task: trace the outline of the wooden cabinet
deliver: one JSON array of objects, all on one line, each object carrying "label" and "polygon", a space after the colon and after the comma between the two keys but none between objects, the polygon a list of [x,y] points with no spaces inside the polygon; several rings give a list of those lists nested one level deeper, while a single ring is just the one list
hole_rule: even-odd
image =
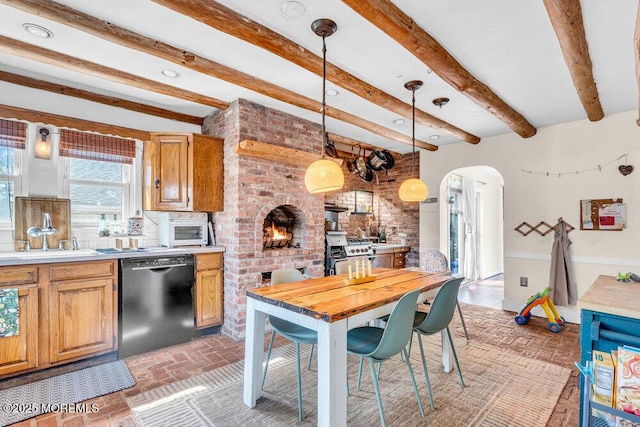
[{"label": "wooden cabinet", "polygon": [[143,202],[145,210],[166,211],[198,211],[215,212],[223,210],[223,139],[198,134],[172,133],[151,133],[151,141],[145,142],[143,160]]},{"label": "wooden cabinet", "polygon": [[0,337],[0,376],[6,375],[31,369],[37,365],[38,361],[38,290],[37,286],[38,274],[37,268],[28,266],[0,268],[0,289],[14,288],[18,290],[19,327],[18,335],[7,337]]},{"label": "wooden cabinet", "polygon": [[196,272],[194,302],[196,328],[203,328],[223,324],[223,284],[222,261],[222,253],[206,253],[196,255]]},{"label": "wooden cabinet", "polygon": [[393,268],[398,269],[405,268],[405,256],[408,251],[409,251],[409,247],[402,247],[400,248],[396,248],[394,251],[394,259]]},{"label": "wooden cabinet", "polygon": [[115,309],[114,298],[117,288],[115,277],[115,263],[110,261],[90,263],[92,265],[80,264],[52,265],[49,269],[51,281],[49,285],[49,362],[57,362],[110,351],[115,349],[116,341],[114,332],[117,328],[117,313]]},{"label": "wooden cabinet", "polygon": [[0,377],[46,368],[51,366],[113,351],[117,349],[117,278],[116,261],[104,261],[0,267],[0,288],[17,288],[19,299],[19,332],[17,336],[0,338]]},{"label": "wooden cabinet", "polygon": [[411,249],[408,247],[397,247],[392,246],[388,247],[378,247],[374,249],[375,253],[375,257],[373,263],[373,267],[390,268],[398,269],[405,268],[405,254]]}]

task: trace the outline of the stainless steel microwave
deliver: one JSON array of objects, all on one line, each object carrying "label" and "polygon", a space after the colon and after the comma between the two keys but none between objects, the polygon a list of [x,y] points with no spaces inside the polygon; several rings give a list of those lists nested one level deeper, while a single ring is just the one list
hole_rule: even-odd
[{"label": "stainless steel microwave", "polygon": [[160,212],[158,215],[158,237],[160,245],[171,248],[177,246],[206,246],[208,243],[208,221],[207,214],[203,212]]}]

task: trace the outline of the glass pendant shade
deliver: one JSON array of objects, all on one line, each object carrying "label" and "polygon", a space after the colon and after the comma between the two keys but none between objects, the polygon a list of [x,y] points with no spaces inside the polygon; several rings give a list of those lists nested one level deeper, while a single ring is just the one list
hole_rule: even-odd
[{"label": "glass pendant shade", "polygon": [[426,184],[419,179],[415,178],[409,178],[402,183],[399,189],[399,196],[402,201],[409,202],[419,202],[423,201],[427,198],[428,194],[428,188]]},{"label": "glass pendant shade", "polygon": [[332,191],[342,188],[344,184],[344,175],[340,166],[333,161],[323,158],[312,163],[307,169],[305,175],[305,186],[310,193],[318,193]]}]

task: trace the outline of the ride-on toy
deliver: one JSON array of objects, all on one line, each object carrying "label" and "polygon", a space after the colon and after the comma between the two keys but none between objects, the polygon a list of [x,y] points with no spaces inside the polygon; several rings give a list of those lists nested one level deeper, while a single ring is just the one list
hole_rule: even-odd
[{"label": "ride-on toy", "polygon": [[565,323],[565,319],[559,315],[548,293],[550,292],[550,288],[548,287],[541,292],[539,292],[529,298],[525,304],[525,306],[514,319],[517,324],[522,325],[526,323],[531,316],[531,309],[536,306],[541,305],[545,312],[549,321],[548,328],[552,332],[556,333],[560,331],[562,325]]}]

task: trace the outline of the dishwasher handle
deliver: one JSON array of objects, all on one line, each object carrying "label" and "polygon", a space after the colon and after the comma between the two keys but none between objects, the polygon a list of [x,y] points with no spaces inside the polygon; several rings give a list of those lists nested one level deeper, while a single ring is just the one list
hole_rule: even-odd
[{"label": "dishwasher handle", "polygon": [[166,269],[174,267],[183,267],[189,265],[185,263],[180,263],[178,264],[167,265],[159,266],[153,266],[137,267],[133,267],[130,269],[134,271],[141,270],[157,270]]}]

